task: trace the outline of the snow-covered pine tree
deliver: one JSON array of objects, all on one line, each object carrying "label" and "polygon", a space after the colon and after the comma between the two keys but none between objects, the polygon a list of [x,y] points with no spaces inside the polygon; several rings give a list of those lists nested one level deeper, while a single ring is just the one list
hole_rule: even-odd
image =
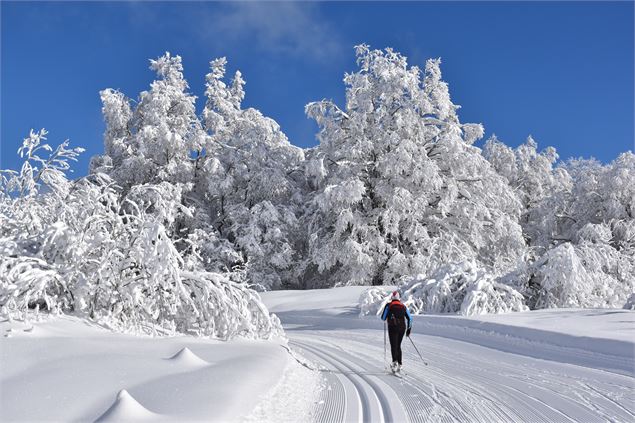
[{"label": "snow-covered pine tree", "polygon": [[312,208],[305,217],[308,229],[310,262],[305,276],[307,285],[317,285],[320,280],[330,284],[374,284],[393,283],[402,275],[424,273],[444,263],[474,259],[496,272],[501,272],[512,266],[523,251],[524,244],[517,221],[520,213],[520,201],[506,182],[471,144],[484,133],[480,125],[460,123],[446,83],[441,81],[440,60],[428,60],[423,78],[417,67],[408,67],[405,57],[389,49],[380,52],[362,44],[356,48],[359,71],[345,75],[346,106],[343,110],[327,99],[306,106],[307,114],[318,122],[320,146],[312,156],[311,173],[316,189]]}]

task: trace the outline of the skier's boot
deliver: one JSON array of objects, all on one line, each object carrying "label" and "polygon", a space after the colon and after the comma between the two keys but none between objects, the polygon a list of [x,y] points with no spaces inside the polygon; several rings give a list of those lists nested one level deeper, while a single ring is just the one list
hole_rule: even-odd
[{"label": "skier's boot", "polygon": [[398,369],[399,364],[395,361],[391,363],[390,368],[393,373],[395,373],[399,370]]}]

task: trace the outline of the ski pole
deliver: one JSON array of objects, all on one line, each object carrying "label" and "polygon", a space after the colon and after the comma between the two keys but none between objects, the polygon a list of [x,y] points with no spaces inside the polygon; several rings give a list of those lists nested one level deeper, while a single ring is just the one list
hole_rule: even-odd
[{"label": "ski pole", "polygon": [[425,365],[427,366],[428,364],[423,358],[421,354],[412,340],[408,335],[408,340],[409,338],[411,342],[416,351],[424,364]]},{"label": "ski pole", "polygon": [[385,322],[383,326],[384,326],[384,365],[386,366],[386,331],[387,322]]}]

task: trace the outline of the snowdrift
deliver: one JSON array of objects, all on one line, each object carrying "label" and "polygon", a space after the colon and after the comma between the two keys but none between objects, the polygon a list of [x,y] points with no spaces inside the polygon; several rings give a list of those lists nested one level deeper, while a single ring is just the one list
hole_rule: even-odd
[{"label": "snowdrift", "polygon": [[104,412],[95,422],[97,423],[114,422],[155,421],[161,417],[160,416],[148,410],[140,404],[124,389],[118,393],[115,401],[109,409]]},{"label": "snowdrift", "polygon": [[47,421],[117,422],[132,421],[200,422],[205,421],[232,422],[244,421],[253,412],[255,421],[280,421],[283,416],[299,422],[308,415],[317,397],[317,389],[321,383],[321,375],[302,367],[283,348],[284,340],[234,339],[226,341],[183,335],[160,337],[134,335],[114,332],[95,323],[72,316],[42,315],[30,322],[0,320],[0,346],[2,365],[0,376],[0,421],[38,422]]}]

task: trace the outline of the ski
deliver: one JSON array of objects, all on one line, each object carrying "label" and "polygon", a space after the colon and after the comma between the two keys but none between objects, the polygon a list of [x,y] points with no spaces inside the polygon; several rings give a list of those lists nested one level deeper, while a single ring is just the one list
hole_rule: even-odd
[{"label": "ski", "polygon": [[401,370],[397,371],[394,371],[391,367],[387,367],[384,369],[387,374],[390,375],[400,378],[402,378],[407,375],[406,374],[406,373]]},{"label": "ski", "polygon": [[400,379],[404,379],[407,375],[407,373],[402,371],[396,372],[391,371],[393,370],[387,369],[386,373],[389,375],[396,377]]}]

